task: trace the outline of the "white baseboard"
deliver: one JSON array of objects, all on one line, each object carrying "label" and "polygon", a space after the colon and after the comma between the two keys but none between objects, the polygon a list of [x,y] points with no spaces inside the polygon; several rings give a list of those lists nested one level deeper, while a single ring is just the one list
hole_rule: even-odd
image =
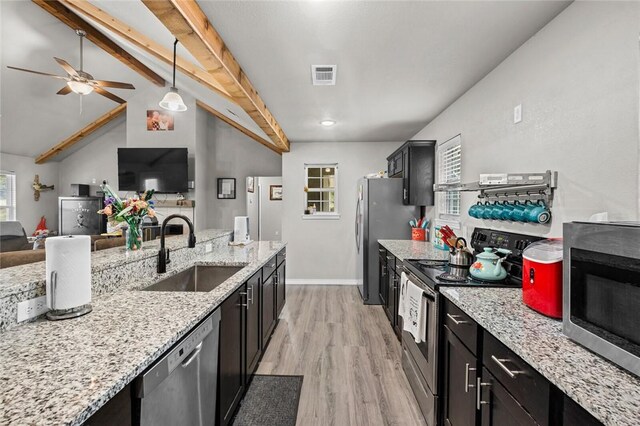
[{"label": "white baseboard", "polygon": [[358,281],[355,279],[292,279],[286,278],[286,284],[293,285],[357,285]]}]

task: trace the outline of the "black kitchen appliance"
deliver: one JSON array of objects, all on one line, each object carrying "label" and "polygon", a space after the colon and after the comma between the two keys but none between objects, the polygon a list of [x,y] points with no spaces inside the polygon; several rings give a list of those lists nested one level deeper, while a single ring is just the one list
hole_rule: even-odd
[{"label": "black kitchen appliance", "polygon": [[564,224],[563,271],[563,333],[573,340],[640,377],[640,317],[637,313],[640,309],[640,222],[602,222],[596,223],[575,222]]},{"label": "black kitchen appliance", "polygon": [[485,247],[509,249],[512,253],[502,262],[508,274],[505,280],[488,282],[475,279],[469,275],[468,268],[462,268],[449,265],[448,261],[425,259],[412,259],[403,261],[403,269],[409,280],[423,290],[423,297],[427,300],[426,321],[426,338],[424,342],[416,343],[414,337],[406,331],[402,332],[403,355],[402,360],[403,368],[427,424],[431,426],[438,425],[440,384],[438,367],[443,355],[440,349],[441,296],[438,289],[443,286],[488,287],[517,288],[522,286],[522,252],[529,244],[544,238],[476,227],[471,238],[471,245],[475,253],[482,252]]}]

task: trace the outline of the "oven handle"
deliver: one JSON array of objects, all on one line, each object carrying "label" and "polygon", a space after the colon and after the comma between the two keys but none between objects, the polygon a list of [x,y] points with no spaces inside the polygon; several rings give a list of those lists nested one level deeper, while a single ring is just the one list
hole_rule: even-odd
[{"label": "oven handle", "polygon": [[[412,273],[405,269],[404,271],[407,275],[409,280],[420,287],[423,292],[423,296],[435,301],[437,296],[436,292],[427,286],[423,281],[418,278]],[[419,285],[415,283],[421,284]]]}]

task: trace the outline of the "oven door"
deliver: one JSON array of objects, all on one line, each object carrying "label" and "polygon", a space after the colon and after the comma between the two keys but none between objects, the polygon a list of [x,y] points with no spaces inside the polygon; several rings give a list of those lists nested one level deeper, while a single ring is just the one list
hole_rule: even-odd
[{"label": "oven door", "polygon": [[575,341],[637,375],[640,375],[640,289],[640,228],[633,228],[608,225],[580,224],[565,224],[565,251],[563,309],[563,332]]},{"label": "oven door", "polygon": [[403,346],[413,360],[418,369],[421,379],[428,387],[432,394],[437,394],[437,350],[438,328],[437,324],[438,314],[438,293],[427,286],[412,274],[408,273],[409,280],[423,290],[422,296],[426,301],[426,311],[424,316],[426,323],[426,341],[417,344],[413,335],[406,331],[402,330],[402,338]]}]

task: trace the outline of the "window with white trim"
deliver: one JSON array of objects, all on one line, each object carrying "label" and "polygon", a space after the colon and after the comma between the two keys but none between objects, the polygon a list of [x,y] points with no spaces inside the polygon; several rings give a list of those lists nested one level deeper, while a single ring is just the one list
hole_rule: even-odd
[{"label": "window with white trim", "polygon": [[[459,183],[461,178],[461,136],[458,135],[453,138],[443,143],[438,149],[439,171],[439,183],[444,184]],[[442,193],[440,199],[440,218],[446,218],[452,216],[460,216],[460,192],[456,191]]]},{"label": "window with white trim", "polygon": [[14,172],[4,171],[0,171],[0,221],[16,221],[16,181]]},{"label": "window with white trim", "polygon": [[334,216],[338,214],[338,166],[335,162],[330,164],[305,164],[305,184],[304,188],[305,194],[305,206],[304,204],[305,214],[324,216]]}]

